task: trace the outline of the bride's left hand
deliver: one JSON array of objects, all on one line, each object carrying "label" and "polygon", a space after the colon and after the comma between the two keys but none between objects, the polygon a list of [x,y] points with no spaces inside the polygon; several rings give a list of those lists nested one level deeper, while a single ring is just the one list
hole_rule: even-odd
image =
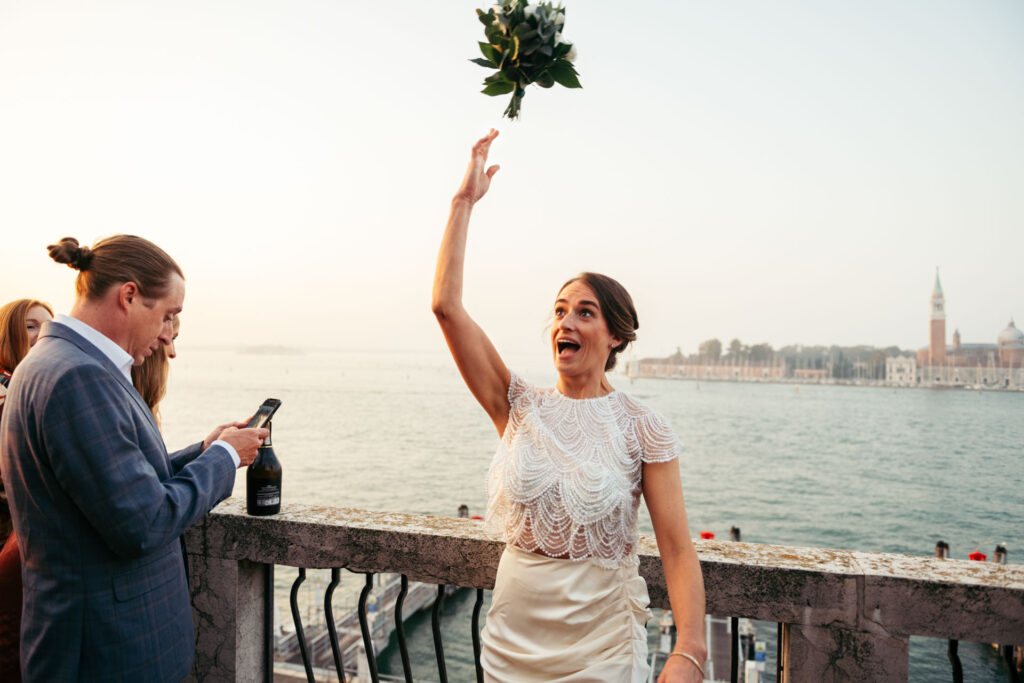
[{"label": "bride's left hand", "polygon": [[674,657],[669,657],[661,673],[658,678],[658,683],[702,683],[704,678],[696,666],[690,661],[683,657],[676,656]]}]

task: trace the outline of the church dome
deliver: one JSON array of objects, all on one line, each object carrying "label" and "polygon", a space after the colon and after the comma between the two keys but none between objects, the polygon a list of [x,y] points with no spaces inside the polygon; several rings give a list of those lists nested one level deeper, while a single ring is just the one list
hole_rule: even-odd
[{"label": "church dome", "polygon": [[1024,332],[1016,328],[1013,320],[1012,319],[1006,329],[999,333],[997,340],[999,345],[1024,345]]}]

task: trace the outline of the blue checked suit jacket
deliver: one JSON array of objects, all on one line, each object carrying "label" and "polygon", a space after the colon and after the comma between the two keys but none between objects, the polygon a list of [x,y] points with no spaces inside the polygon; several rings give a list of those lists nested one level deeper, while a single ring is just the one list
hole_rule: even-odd
[{"label": "blue checked suit jacket", "polygon": [[21,653],[24,682],[121,681],[180,681],[190,669],[195,651],[191,609],[179,536],[232,491],[235,469],[231,455],[219,445],[200,454],[201,443],[169,456],[153,417],[134,387],[97,348],[66,326],[47,322],[36,345],[15,371],[0,424],[0,464],[21,549],[24,592]]}]

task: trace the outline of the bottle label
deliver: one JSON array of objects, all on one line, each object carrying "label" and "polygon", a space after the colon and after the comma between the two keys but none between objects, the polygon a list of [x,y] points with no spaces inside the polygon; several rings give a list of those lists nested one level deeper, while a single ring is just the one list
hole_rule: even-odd
[{"label": "bottle label", "polygon": [[272,485],[263,485],[256,492],[256,505],[261,507],[266,506],[279,505],[281,496],[280,487]]}]

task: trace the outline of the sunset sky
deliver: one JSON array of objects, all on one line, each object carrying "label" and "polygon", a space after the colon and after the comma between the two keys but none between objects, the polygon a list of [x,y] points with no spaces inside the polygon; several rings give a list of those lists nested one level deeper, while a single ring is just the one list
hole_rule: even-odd
[{"label": "sunset sky", "polygon": [[472,218],[466,289],[467,306],[502,351],[545,353],[544,327],[559,284],[580,270],[606,271],[631,290],[641,315],[637,355],[663,355],[713,337],[753,342],[921,347],[927,343],[928,300],[938,265],[947,297],[948,329],[959,328],[965,342],[993,342],[1012,314],[1024,325],[1024,8],[1019,0],[814,2],[568,1],[564,36],[576,44],[582,90],[529,88],[518,123],[500,119],[507,99],[478,93],[487,70],[470,63],[484,34],[471,2],[181,1],[170,3],[0,0],[0,300],[37,297],[69,310],[75,274],[49,261],[44,246],[67,234],[87,243],[118,231],[141,234],[166,248],[187,272],[182,345],[272,344],[390,350],[444,348],[428,305],[437,245],[472,142],[492,126],[502,130],[491,155],[503,167]]}]

